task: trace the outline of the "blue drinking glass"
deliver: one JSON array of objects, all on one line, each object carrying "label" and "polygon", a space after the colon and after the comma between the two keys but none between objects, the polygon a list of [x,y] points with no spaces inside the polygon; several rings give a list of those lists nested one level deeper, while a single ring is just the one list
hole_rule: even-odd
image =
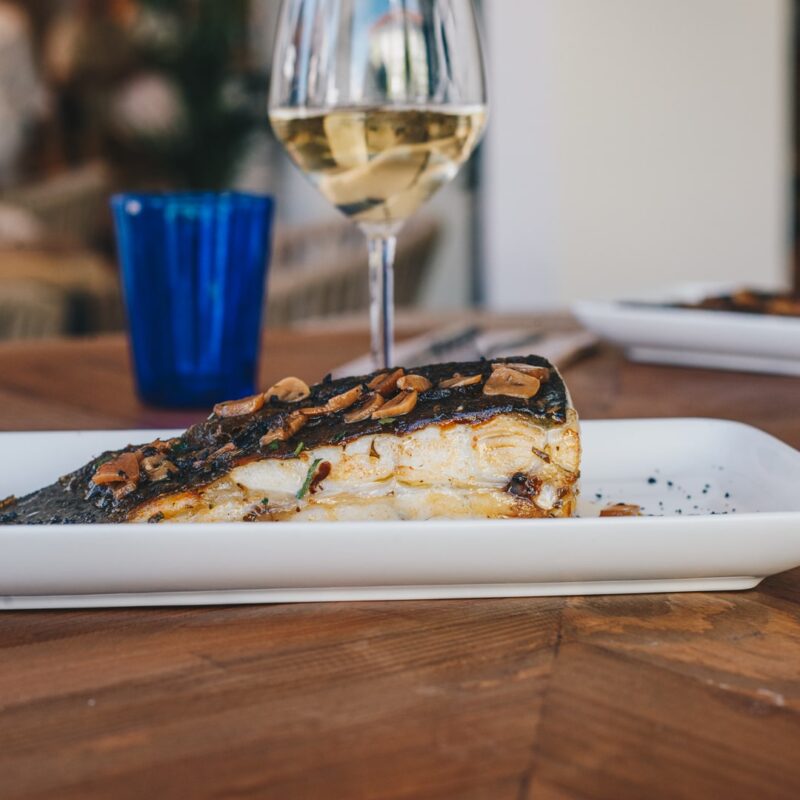
[{"label": "blue drinking glass", "polygon": [[205,407],[222,400],[254,394],[274,203],[271,197],[237,193],[116,194],[111,201],[115,224],[124,295],[138,391],[144,402],[167,407]]}]

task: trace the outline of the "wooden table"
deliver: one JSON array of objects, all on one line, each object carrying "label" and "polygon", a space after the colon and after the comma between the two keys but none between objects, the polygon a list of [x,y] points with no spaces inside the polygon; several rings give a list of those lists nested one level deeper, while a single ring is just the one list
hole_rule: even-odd
[{"label": "wooden table", "polygon": [[[0,798],[429,798],[433,800],[692,798],[800,798],[800,570],[793,570],[746,593],[90,611],[5,613],[0,618]],[[161,412],[139,406],[133,398],[122,339],[0,345],[0,429],[162,426],[189,423],[198,415]],[[746,420],[800,447],[800,379],[630,365],[610,349],[567,370],[576,403],[584,417],[701,415]],[[289,373],[319,379],[326,366],[359,354],[367,345],[362,332],[275,332],[267,335],[265,381]]]}]

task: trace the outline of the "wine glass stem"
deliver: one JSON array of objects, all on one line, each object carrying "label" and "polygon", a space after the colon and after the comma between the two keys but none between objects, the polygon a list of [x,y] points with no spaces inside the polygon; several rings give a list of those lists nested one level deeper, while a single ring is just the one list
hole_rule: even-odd
[{"label": "wine glass stem", "polygon": [[394,264],[396,248],[396,237],[392,235],[368,235],[370,300],[371,344],[371,353],[376,370],[393,366],[394,324]]}]

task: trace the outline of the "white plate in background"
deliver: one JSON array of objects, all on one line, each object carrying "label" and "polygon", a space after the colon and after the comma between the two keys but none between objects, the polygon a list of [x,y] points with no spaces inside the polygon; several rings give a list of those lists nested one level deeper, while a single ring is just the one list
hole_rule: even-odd
[{"label": "white plate in background", "polygon": [[575,304],[572,311],[587,329],[623,347],[630,358],[636,361],[800,376],[800,318],[696,309],[671,308],[664,304],[679,302],[696,302],[707,296],[726,293],[738,287],[703,284],[687,284],[656,296],[624,301],[586,301]]},{"label": "white plate in background", "polygon": [[[536,520],[438,520],[429,522],[145,524],[0,527],[0,606],[7,609],[382,599],[420,599],[749,589],[767,575],[800,565],[800,453],[767,434],[739,423],[701,419],[586,421],[582,427],[583,445],[581,518]],[[32,491],[108,449],[173,435],[162,431],[0,433],[0,493]],[[650,516],[631,518],[598,518],[600,507],[621,501],[641,504]]]}]

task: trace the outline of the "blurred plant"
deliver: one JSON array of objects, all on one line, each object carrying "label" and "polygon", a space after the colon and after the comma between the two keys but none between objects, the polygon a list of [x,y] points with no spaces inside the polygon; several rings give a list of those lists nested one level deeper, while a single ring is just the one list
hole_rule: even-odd
[{"label": "blurred plant", "polygon": [[112,116],[117,130],[125,139],[148,143],[151,148],[160,149],[166,141],[178,146],[181,137],[188,132],[188,122],[186,110],[182,95],[175,82],[158,73],[142,73],[128,81],[116,96]]},{"label": "blurred plant", "polygon": [[249,72],[245,53],[248,0],[139,0],[139,8],[129,29],[136,67],[118,91],[110,109],[110,129],[117,161],[129,184],[147,183],[173,187],[219,189],[228,185],[254,131],[265,124],[266,80]]}]

